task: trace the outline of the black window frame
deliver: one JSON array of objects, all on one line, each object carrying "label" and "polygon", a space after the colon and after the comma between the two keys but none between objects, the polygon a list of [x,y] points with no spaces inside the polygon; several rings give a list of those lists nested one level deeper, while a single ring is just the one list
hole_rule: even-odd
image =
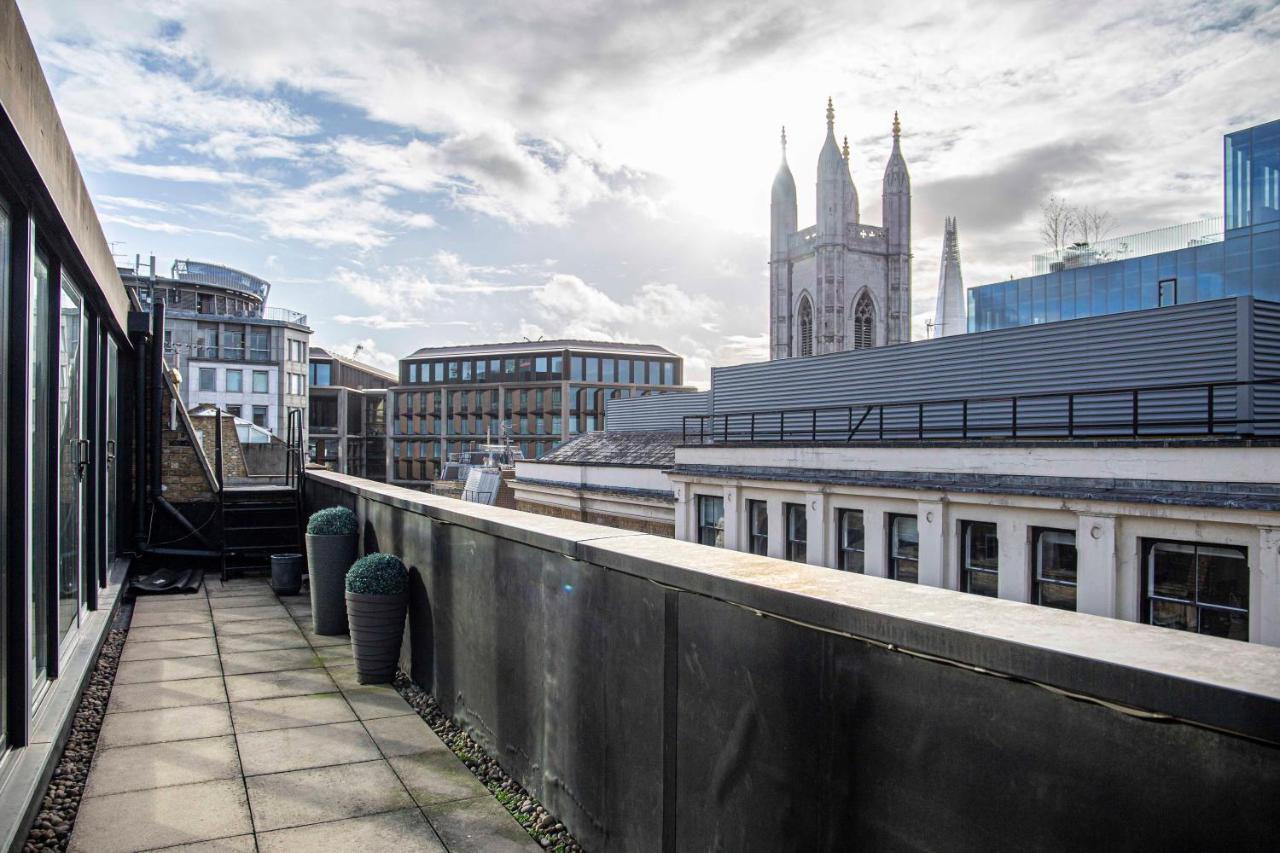
[{"label": "black window frame", "polygon": [[[701,544],[713,547],[725,547],[724,502],[724,497],[720,495],[701,494],[696,496],[697,522],[697,541]],[[719,504],[718,524],[708,524],[708,517],[704,508],[712,505],[712,501]]]},{"label": "black window frame", "polygon": [[[837,512],[835,533],[836,537],[837,566],[840,570],[855,573],[865,573],[866,549],[866,535],[865,514],[862,509],[854,508],[839,508]],[[846,529],[846,520],[856,515],[858,519],[858,525],[862,532],[861,547],[850,547],[845,535]],[[856,554],[856,567],[848,565],[855,559]]]},{"label": "black window frame", "polygon": [[[997,522],[980,520],[960,520],[959,589],[963,592],[993,598],[999,598],[999,528]],[[988,528],[995,545],[995,568],[975,564],[973,548],[975,534],[980,533],[985,535]],[[988,576],[994,580],[996,589],[989,591],[975,587],[974,581],[980,576]]]},{"label": "black window frame", "polygon": [[[1079,606],[1078,561],[1077,530],[1062,528],[1034,527],[1031,530],[1031,589],[1030,602],[1037,605],[1076,612]],[[1072,543],[1072,550],[1075,555],[1073,570],[1075,581],[1069,581],[1044,577],[1042,573],[1042,538],[1049,534],[1071,535]],[[1045,603],[1043,592],[1045,586],[1071,589],[1072,607],[1067,608],[1055,603]]]},{"label": "black window frame", "polygon": [[[887,541],[888,555],[887,570],[889,578],[910,583],[919,583],[919,520],[918,515],[910,513],[889,513],[886,517]],[[896,530],[896,522],[908,520],[914,521],[916,526],[915,553],[914,557],[899,555],[897,547],[898,540]],[[904,577],[899,562],[911,562],[915,564],[914,578]]]},{"label": "black window frame", "polygon": [[[1249,563],[1249,547],[1222,543],[1153,538],[1142,538],[1140,620],[1145,624],[1193,633],[1247,641],[1251,624],[1249,602],[1252,568]],[[1194,548],[1193,553],[1198,560],[1200,550],[1210,548],[1237,552],[1244,563],[1245,572],[1244,587],[1245,602],[1243,607],[1200,602],[1200,571],[1194,572],[1197,587],[1195,599],[1180,599],[1170,596],[1152,594],[1155,550],[1162,545],[1169,545]],[[1153,618],[1153,601],[1163,601],[1195,607],[1196,613],[1196,630],[1182,629],[1157,623]],[[1234,638],[1227,635],[1203,631],[1204,623],[1201,611],[1230,612],[1244,615],[1244,638]]]},{"label": "black window frame", "polygon": [[[807,562],[807,508],[805,503],[783,502],[785,557],[790,561],[803,563]],[[798,526],[804,537],[800,539],[794,534]]]},{"label": "black window frame", "polygon": [[[747,504],[747,519],[748,549],[750,553],[764,556],[768,555],[769,538],[768,531],[768,503],[764,500],[748,499]],[[757,525],[757,515],[763,521],[763,525]]]}]

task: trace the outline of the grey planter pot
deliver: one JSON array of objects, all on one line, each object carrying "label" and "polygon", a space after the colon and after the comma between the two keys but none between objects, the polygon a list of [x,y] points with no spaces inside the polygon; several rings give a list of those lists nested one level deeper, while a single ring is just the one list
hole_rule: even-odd
[{"label": "grey planter pot", "polygon": [[350,627],[352,648],[358,683],[365,684],[390,682],[393,678],[398,664],[407,607],[408,596],[407,591],[398,595],[377,595],[346,592],[345,598]]},{"label": "grey planter pot", "polygon": [[310,581],[310,592],[312,607],[313,630],[320,635],[339,635],[347,632],[347,617],[344,598],[346,573],[356,558],[356,535],[319,535],[307,534],[305,538]]},{"label": "grey planter pot", "polygon": [[271,576],[271,589],[279,595],[297,595],[301,588],[304,559],[302,554],[290,553],[292,554],[278,554],[270,556]]}]

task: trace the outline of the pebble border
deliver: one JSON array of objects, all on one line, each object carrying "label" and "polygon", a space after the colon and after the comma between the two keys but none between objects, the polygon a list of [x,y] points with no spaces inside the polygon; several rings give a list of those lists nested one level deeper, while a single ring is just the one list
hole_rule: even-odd
[{"label": "pebble border", "polygon": [[47,788],[22,850],[26,853],[63,853],[67,849],[94,753],[128,630],[116,629],[109,632],[103,644],[87,686],[80,699],[64,749]]},{"label": "pebble border", "polygon": [[441,710],[434,697],[415,683],[402,671],[398,671],[392,685],[450,749],[485,786],[540,846],[558,853],[585,853],[584,849],[569,833],[566,827],[502,769],[496,760],[491,757]]}]

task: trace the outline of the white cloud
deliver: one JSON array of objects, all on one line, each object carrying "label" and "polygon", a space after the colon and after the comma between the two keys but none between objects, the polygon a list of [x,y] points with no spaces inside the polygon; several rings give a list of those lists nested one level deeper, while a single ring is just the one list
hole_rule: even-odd
[{"label": "white cloud", "polygon": [[358,340],[351,340],[324,346],[337,355],[365,363],[392,373],[396,373],[398,369],[398,355],[381,350],[377,341],[371,338],[366,338]]}]

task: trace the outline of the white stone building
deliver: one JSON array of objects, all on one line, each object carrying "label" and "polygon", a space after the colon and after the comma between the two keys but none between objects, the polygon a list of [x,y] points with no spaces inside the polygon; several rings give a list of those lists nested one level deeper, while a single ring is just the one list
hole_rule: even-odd
[{"label": "white stone building", "polygon": [[881,227],[862,223],[858,194],[850,173],[850,153],[846,136],[843,153],[835,140],[833,105],[828,99],[826,137],[819,155],[816,190],[816,225],[799,230],[795,183],[785,157],[786,137],[783,129],[783,161],[773,183],[771,202],[770,276],[770,358],[775,359],[805,356],[905,342],[911,340],[911,250],[910,177],[899,146],[900,126],[895,113],[892,148],[884,174]]}]

